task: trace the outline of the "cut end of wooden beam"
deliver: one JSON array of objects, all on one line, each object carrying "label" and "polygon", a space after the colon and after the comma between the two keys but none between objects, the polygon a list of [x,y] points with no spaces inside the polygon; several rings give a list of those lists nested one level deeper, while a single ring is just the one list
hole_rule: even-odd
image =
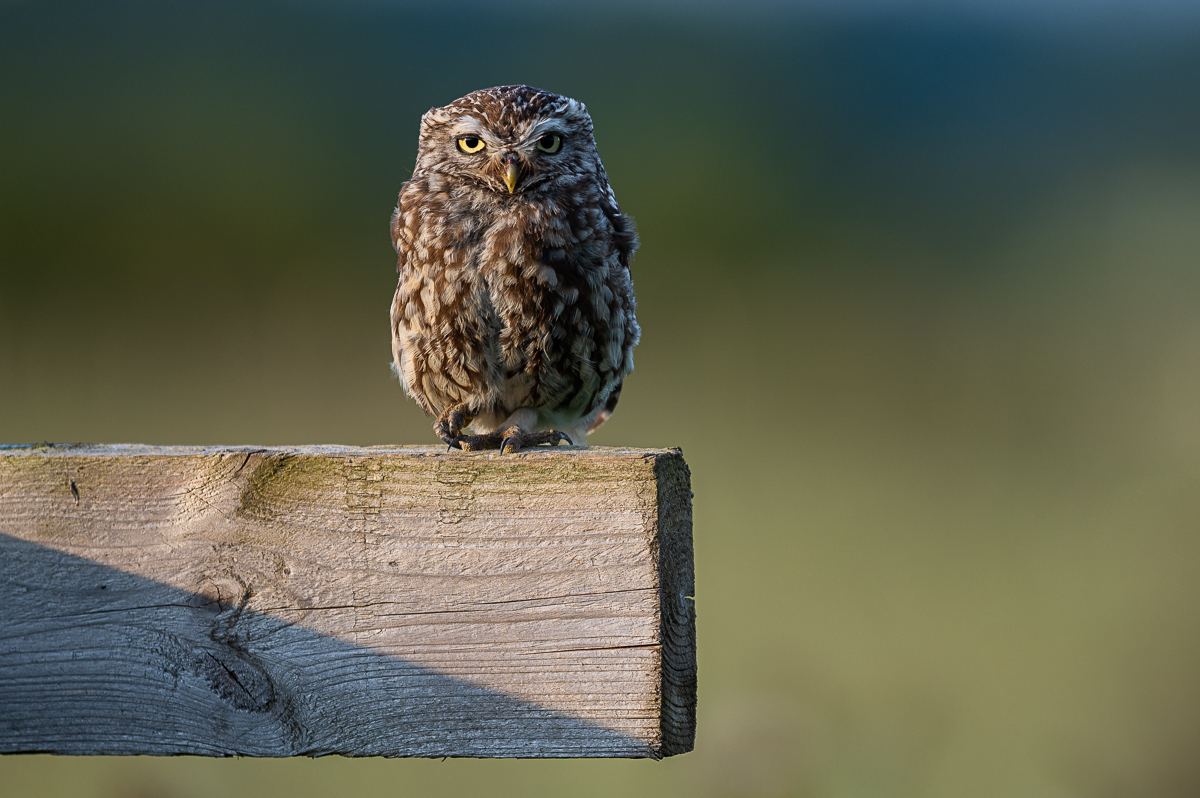
[{"label": "cut end of wooden beam", "polygon": [[555,757],[609,756],[658,758],[692,750],[695,730],[696,664],[690,474],[679,450],[557,447],[510,454],[447,452],[440,447],[176,447],[37,444],[0,447],[0,723],[0,752],[131,754]]}]

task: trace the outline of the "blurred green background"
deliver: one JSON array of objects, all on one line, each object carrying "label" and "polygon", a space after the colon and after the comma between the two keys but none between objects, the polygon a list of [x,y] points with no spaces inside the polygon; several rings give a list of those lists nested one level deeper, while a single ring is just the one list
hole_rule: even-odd
[{"label": "blurred green background", "polygon": [[615,6],[353,3],[0,3],[0,439],[175,444],[434,443],[429,423],[390,376],[387,313],[396,276],[386,223],[412,166],[420,113],[480,87],[522,81],[585,100],[617,195],[641,229],[634,274],[644,335],[618,411],[592,443],[683,447],[694,474],[701,696],[696,751],[667,761],[237,760],[2,757],[0,795],[165,798],[219,795],[1190,796],[1200,793],[1200,14],[1165,1],[1147,6],[995,3],[691,6],[668,0]]}]

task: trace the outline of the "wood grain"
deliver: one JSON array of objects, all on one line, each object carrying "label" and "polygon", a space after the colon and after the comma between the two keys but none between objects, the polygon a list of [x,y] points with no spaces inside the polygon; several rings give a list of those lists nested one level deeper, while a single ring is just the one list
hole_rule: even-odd
[{"label": "wood grain", "polygon": [[609,756],[657,758],[692,750],[696,691],[690,476],[679,450],[555,449],[504,456],[413,447],[179,447],[56,445],[0,449],[0,751],[81,754],[324,755],[543,757]]}]

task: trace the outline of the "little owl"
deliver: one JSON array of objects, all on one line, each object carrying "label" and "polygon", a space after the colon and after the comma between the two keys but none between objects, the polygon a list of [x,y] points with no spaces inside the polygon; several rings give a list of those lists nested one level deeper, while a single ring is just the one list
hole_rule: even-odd
[{"label": "little owl", "polygon": [[391,310],[394,367],[409,395],[429,414],[437,417],[434,432],[451,447],[469,450],[499,449],[504,454],[537,444],[580,443],[612,414],[625,376],[633,369],[632,351],[640,336],[629,266],[637,241],[632,220],[620,211],[594,144],[592,121],[582,102],[526,86],[503,86],[474,92],[422,116],[417,163],[411,179],[402,186],[391,226],[400,277]]}]

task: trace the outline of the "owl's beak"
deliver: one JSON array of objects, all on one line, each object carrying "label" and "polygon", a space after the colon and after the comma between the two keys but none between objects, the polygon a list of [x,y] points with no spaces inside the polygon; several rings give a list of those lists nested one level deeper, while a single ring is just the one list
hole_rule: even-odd
[{"label": "owl's beak", "polygon": [[519,175],[518,156],[514,153],[509,153],[504,156],[503,161],[505,166],[504,179],[510,194],[514,192],[518,179]]}]

